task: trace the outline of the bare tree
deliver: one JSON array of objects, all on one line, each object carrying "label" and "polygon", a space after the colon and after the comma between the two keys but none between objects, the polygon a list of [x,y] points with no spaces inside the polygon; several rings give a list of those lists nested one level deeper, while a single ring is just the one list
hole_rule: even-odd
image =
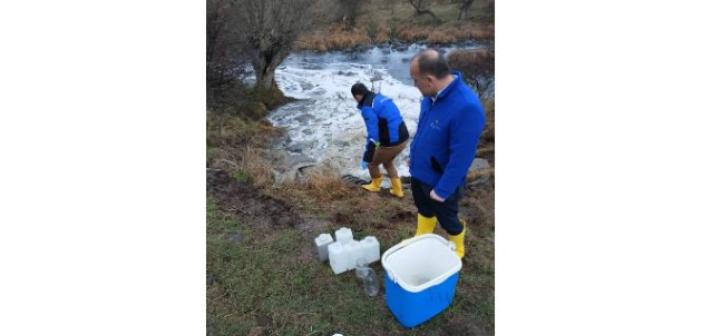
[{"label": "bare tree", "polygon": [[353,26],[360,11],[361,4],[365,1],[363,0],[338,0],[340,7],[340,13],[341,21],[349,26]]},{"label": "bare tree", "polygon": [[207,0],[206,46],[206,78],[208,106],[212,106],[221,100],[224,96],[231,92],[230,87],[240,85],[239,80],[243,77],[246,59],[236,52],[240,47],[238,43],[238,37],[231,22],[233,15],[229,0]]},{"label": "bare tree", "polygon": [[397,5],[399,1],[400,0],[387,0],[387,2],[390,7],[391,11],[391,15],[393,15],[395,14],[395,10]]},{"label": "bare tree", "polygon": [[428,15],[432,17],[436,22],[442,22],[442,20],[437,17],[430,8],[433,0],[407,0],[410,4],[415,10],[415,15],[419,16],[424,15]]},{"label": "bare tree", "polygon": [[299,34],[310,27],[313,21],[310,17],[312,6],[316,0],[231,0],[235,15],[233,19],[237,26],[237,30],[244,46],[242,51],[246,53],[254,69],[256,80],[256,89],[265,92],[280,92],[274,80],[275,70],[290,52]]},{"label": "bare tree", "polygon": [[490,78],[494,81],[495,64],[494,57],[494,49],[480,49],[476,50],[456,49],[451,52],[447,57],[449,65],[452,69],[456,69],[462,72],[463,78],[466,82],[472,86],[482,95],[486,88],[480,86],[480,82]]},{"label": "bare tree", "polygon": [[459,0],[455,2],[458,2],[460,5],[460,9],[459,14],[457,18],[457,20],[466,20],[468,17],[469,10],[472,5],[474,2],[474,0]]}]

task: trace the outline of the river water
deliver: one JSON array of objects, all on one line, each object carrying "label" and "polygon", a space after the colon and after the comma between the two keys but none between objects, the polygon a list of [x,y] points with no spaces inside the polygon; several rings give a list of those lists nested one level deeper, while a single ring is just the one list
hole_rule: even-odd
[{"label": "river water", "polygon": [[[414,44],[397,48],[377,47],[362,51],[348,52],[302,52],[290,54],[276,71],[275,80],[285,95],[298,99],[271,112],[267,118],[273,125],[287,129],[288,138],[276,145],[285,150],[299,162],[307,162],[311,165],[328,164],[340,173],[368,179],[368,172],[359,167],[365,146],[365,124],[350,93],[351,86],[359,81],[394,100],[402,114],[411,136],[416,132],[421,94],[413,85],[409,72],[409,60],[425,46]],[[409,176],[407,162],[409,146],[398,157],[395,162],[401,176]],[[448,52],[455,48],[468,49],[480,49],[482,45],[467,44],[443,49]]]}]

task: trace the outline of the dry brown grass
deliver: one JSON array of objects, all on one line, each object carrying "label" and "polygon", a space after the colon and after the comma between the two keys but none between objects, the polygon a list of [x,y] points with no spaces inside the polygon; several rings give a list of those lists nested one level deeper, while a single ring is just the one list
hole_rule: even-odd
[{"label": "dry brown grass", "polygon": [[424,42],[436,44],[450,44],[470,40],[485,40],[494,38],[494,25],[483,23],[460,23],[453,22],[438,26],[427,26],[412,24],[404,24],[396,27],[385,21],[376,22],[374,21],[359,27],[351,28],[338,24],[304,34],[300,37],[294,48],[298,49],[323,51],[347,49],[362,46],[367,46],[373,43],[382,43],[394,40],[402,42]]},{"label": "dry brown grass", "polygon": [[466,62],[483,64],[490,61],[494,62],[494,51],[489,49],[482,49],[472,50],[458,49],[449,54],[449,62],[452,62],[452,64],[457,66],[461,66],[461,64]]},{"label": "dry brown grass", "polygon": [[322,51],[334,50],[351,48],[359,46],[365,46],[370,45],[372,41],[368,34],[367,30],[362,28],[356,28],[349,30],[344,25],[333,25],[326,29],[319,30],[304,34],[300,37],[295,45],[295,48]]},{"label": "dry brown grass", "polygon": [[427,38],[433,30],[435,28],[431,27],[409,26],[405,26],[399,28],[397,32],[397,38],[402,41],[419,41],[427,39]]},{"label": "dry brown grass", "polygon": [[[263,193],[278,199],[284,199],[299,212],[328,222],[335,227],[346,226],[356,231],[365,232],[373,230],[381,241],[392,242],[412,236],[416,220],[416,209],[411,198],[411,191],[405,186],[406,197],[400,200],[390,195],[387,190],[377,193],[369,193],[358,186],[344,182],[339,174],[328,164],[306,170],[304,178],[276,184],[271,163],[265,154],[269,141],[262,138],[273,138],[278,131],[263,122],[255,122],[243,121],[236,117],[217,117],[208,115],[208,144],[220,144],[208,149],[208,167],[224,169],[238,181],[251,183]],[[469,182],[486,176],[492,182],[480,185],[479,189],[469,192],[462,203],[462,216],[468,219],[471,224],[471,229],[488,230],[494,225],[494,193],[492,186],[494,179],[494,169],[489,169],[481,172],[469,174]],[[488,121],[479,150],[479,157],[487,158],[494,165],[493,155],[494,147],[494,102],[484,102]],[[216,126],[214,120],[219,120],[220,125]]]},{"label": "dry brown grass", "polygon": [[495,113],[494,100],[489,100],[491,101],[484,102],[484,106],[486,117],[486,125],[482,135],[484,142],[490,142],[494,143],[495,135]]},{"label": "dry brown grass", "polygon": [[261,147],[274,136],[280,135],[282,131],[274,127],[265,121],[254,121],[227,114],[208,111],[206,116],[207,126],[207,143],[208,147],[237,147],[249,145],[256,147]]},{"label": "dry brown grass", "polygon": [[271,139],[280,135],[282,131],[263,121],[252,121],[235,116],[207,111],[207,168],[213,168],[224,169],[237,180],[241,181],[250,182],[259,187],[272,185],[274,181],[274,175],[270,163],[265,160],[262,154],[264,150],[269,144]]},{"label": "dry brown grass", "polygon": [[275,181],[274,172],[269,162],[263,158],[262,151],[260,148],[256,148],[249,146],[242,148],[216,148],[208,150],[208,168],[222,169],[228,172],[235,179],[240,182],[247,182],[252,183],[255,187],[267,188],[273,185]]},{"label": "dry brown grass", "polygon": [[390,41],[392,32],[390,26],[384,23],[383,23],[379,25],[377,33],[373,39],[374,44],[375,43],[384,43]]},{"label": "dry brown grass", "polygon": [[[356,185],[344,182],[338,174],[333,171],[323,168],[309,174],[307,179],[300,181],[290,182],[280,186],[274,190],[277,197],[293,200],[295,208],[302,213],[321,219],[335,227],[349,227],[355,232],[373,232],[383,242],[396,242],[399,235],[406,239],[413,232],[416,215],[414,206],[410,198],[398,199],[390,195],[387,190],[377,193],[371,193]],[[410,193],[409,189],[404,192]]]},{"label": "dry brown grass", "polygon": [[467,220],[473,232],[479,232],[483,229],[487,229],[491,231],[494,227],[494,169],[489,172],[484,173],[487,174],[493,175],[490,179],[490,183],[479,188],[470,191],[461,201],[461,207],[463,215]]},{"label": "dry brown grass", "polygon": [[467,50],[459,49],[452,52],[447,56],[450,67],[461,71],[464,75],[468,77],[485,76],[494,74],[494,51],[489,49]]},{"label": "dry brown grass", "polygon": [[427,43],[438,44],[443,44],[454,43],[458,41],[455,32],[452,30],[441,31],[439,30],[435,30],[430,33],[426,39]]},{"label": "dry brown grass", "polygon": [[473,39],[481,40],[494,38],[494,26],[490,24],[470,24],[460,23],[458,24],[451,24],[437,27],[427,26],[406,25],[398,29],[397,38],[402,41],[408,42],[421,41],[425,41],[429,43],[446,44]]},{"label": "dry brown grass", "polygon": [[493,177],[494,175],[494,168],[488,168],[490,169],[486,169],[477,171],[473,171],[469,173],[467,178],[469,182],[483,177]]},{"label": "dry brown grass", "polygon": [[343,182],[338,172],[327,165],[308,169],[305,173],[304,178],[296,181],[287,181],[281,185],[282,189],[289,191],[294,190],[304,192],[305,196],[316,202],[328,202],[338,200],[347,196],[348,192],[346,183]]},{"label": "dry brown grass", "polygon": [[467,24],[463,30],[465,36],[469,36],[470,39],[482,40],[485,39],[494,39],[495,31],[493,24]]},{"label": "dry brown grass", "polygon": [[296,48],[301,49],[323,51],[345,49],[368,45],[372,43],[382,43],[390,41],[409,42],[424,42],[438,44],[448,44],[470,40],[483,40],[494,39],[494,25],[490,15],[481,19],[478,13],[491,14],[492,10],[487,10],[488,4],[484,1],[478,1],[474,4],[469,21],[456,21],[459,5],[449,2],[435,2],[431,9],[440,17],[443,22],[438,24],[428,16],[417,16],[414,9],[406,2],[398,2],[391,6],[380,0],[371,0],[361,5],[361,11],[356,20],[356,25],[352,27],[337,23],[303,34],[296,44]]}]

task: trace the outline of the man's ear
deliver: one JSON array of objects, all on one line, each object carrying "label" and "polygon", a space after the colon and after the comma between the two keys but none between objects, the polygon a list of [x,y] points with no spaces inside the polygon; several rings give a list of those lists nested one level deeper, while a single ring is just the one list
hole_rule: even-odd
[{"label": "man's ear", "polygon": [[434,86],[436,82],[436,78],[434,76],[430,75],[426,75],[425,78],[427,83],[431,85],[432,87]]}]

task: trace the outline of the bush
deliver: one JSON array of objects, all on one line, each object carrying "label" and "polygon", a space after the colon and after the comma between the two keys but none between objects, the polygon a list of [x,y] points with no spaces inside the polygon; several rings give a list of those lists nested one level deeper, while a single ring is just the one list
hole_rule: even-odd
[{"label": "bush", "polygon": [[490,76],[494,74],[494,51],[486,49],[480,49],[478,50],[453,50],[448,56],[448,60],[450,67],[460,70],[466,78],[475,78],[479,76]]}]

